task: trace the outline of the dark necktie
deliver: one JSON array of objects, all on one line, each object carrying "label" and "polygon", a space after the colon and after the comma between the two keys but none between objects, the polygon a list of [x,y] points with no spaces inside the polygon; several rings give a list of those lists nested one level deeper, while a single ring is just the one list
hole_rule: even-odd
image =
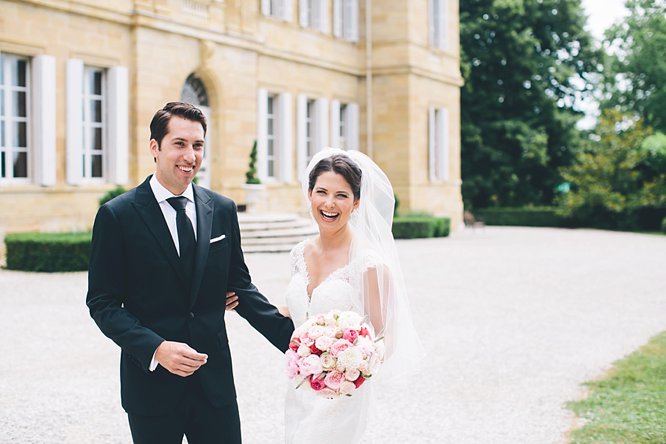
[{"label": "dark necktie", "polygon": [[190,284],[193,271],[196,241],[192,224],[185,210],[187,203],[187,198],[182,196],[177,197],[172,197],[167,199],[168,203],[175,209],[177,214],[176,221],[179,243],[180,259],[188,284]]}]

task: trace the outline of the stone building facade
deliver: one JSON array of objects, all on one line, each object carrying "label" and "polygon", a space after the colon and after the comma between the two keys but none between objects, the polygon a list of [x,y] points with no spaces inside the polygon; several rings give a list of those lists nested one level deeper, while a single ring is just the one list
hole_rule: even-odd
[{"label": "stone building facade", "polygon": [[246,199],[244,184],[252,144],[257,139],[259,175],[265,188],[259,206],[266,212],[301,212],[300,177],[310,156],[325,145],[360,150],[368,154],[388,173],[399,199],[401,211],[424,211],[452,217],[454,228],[462,221],[460,166],[460,85],[457,0],[73,0],[0,0],[0,235],[20,231],[84,230],[90,228],[101,196],[118,185],[133,187],[153,171],[153,160],[148,149],[149,123],[154,112],[170,100],[186,100],[202,106],[209,119],[206,154],[198,182],[241,203]]}]

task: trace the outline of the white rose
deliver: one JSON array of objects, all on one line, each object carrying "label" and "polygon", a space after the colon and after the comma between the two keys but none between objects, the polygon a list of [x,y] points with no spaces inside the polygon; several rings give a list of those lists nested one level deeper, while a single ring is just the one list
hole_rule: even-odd
[{"label": "white rose", "polygon": [[329,353],[323,353],[320,357],[321,363],[323,368],[327,370],[333,369],[336,366],[337,362],[336,358],[334,357]]},{"label": "white rose", "polygon": [[341,395],[351,395],[354,391],[356,388],[355,384],[352,382],[346,380],[342,382],[340,386],[339,391]]},{"label": "white rose", "polygon": [[306,357],[310,355],[311,353],[311,351],[309,347],[305,345],[300,345],[297,351],[297,354],[302,357]]},{"label": "white rose", "polygon": [[346,369],[357,369],[363,360],[362,354],[360,350],[355,347],[349,347],[338,354],[337,358],[338,360],[338,366],[342,366]]},{"label": "white rose", "polygon": [[357,330],[360,330],[363,319],[359,314],[351,311],[347,311],[340,313],[338,320],[338,325],[340,329],[349,328]]},{"label": "white rose", "polygon": [[321,336],[317,338],[315,342],[315,346],[320,350],[324,351],[328,351],[331,345],[334,343],[335,339],[332,338],[327,336]]},{"label": "white rose", "polygon": [[308,331],[308,337],[314,340],[315,340],[321,336],[324,332],[324,330],[322,326],[318,325],[313,325]]},{"label": "white rose", "polygon": [[357,369],[353,368],[351,369],[347,369],[345,372],[345,378],[349,381],[355,381],[360,375],[360,371]]}]

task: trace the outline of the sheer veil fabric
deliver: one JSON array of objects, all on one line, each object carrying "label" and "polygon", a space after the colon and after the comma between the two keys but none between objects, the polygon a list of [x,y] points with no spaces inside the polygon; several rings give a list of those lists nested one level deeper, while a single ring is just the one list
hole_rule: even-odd
[{"label": "sheer veil fabric", "polygon": [[320,160],[338,154],[347,156],[360,167],[362,174],[359,206],[353,212],[349,222],[353,234],[349,262],[361,264],[361,271],[355,281],[365,315],[375,328],[376,337],[383,337],[385,346],[385,360],[373,380],[384,382],[399,378],[418,369],[425,354],[413,322],[406,288],[395,243],[391,229],[393,218],[395,199],[392,186],[385,173],[366,155],[358,151],[345,151],[333,148],[327,148],[314,155],[307,168],[303,188],[304,195],[307,203],[308,191],[308,177],[314,167]]}]

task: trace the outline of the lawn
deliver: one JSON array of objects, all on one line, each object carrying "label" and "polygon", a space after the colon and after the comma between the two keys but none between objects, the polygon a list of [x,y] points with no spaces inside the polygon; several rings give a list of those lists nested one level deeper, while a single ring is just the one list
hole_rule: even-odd
[{"label": "lawn", "polygon": [[652,339],[637,351],[616,363],[611,371],[602,379],[586,383],[590,393],[586,399],[570,403],[567,406],[581,419],[582,426],[571,433],[571,444],[603,443],[660,444],[666,443],[666,331],[652,338]]}]

